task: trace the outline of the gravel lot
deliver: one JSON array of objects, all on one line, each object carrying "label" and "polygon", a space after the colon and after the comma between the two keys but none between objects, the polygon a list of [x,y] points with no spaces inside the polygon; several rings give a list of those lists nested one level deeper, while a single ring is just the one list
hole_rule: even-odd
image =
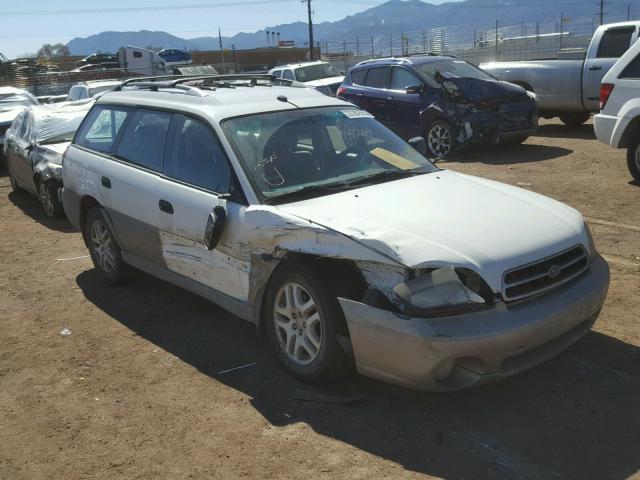
[{"label": "gravel lot", "polygon": [[[554,121],[543,121],[538,133],[521,146],[496,149],[476,149],[444,167],[491,178],[543,193],[578,208],[587,217],[599,249],[610,263],[612,278],[608,299],[593,331],[571,349],[540,367],[498,384],[451,394],[413,392],[356,376],[334,390],[363,395],[360,406],[330,405],[297,401],[293,390],[306,387],[285,374],[253,328],[198,297],[138,272],[125,286],[105,288],[94,273],[80,235],[65,220],[47,221],[34,197],[12,194],[4,169],[0,177],[0,479],[169,478],[339,478],[358,479],[399,478],[565,478],[624,479],[640,475],[640,186],[630,182],[623,153],[596,142],[591,125],[572,130]],[[225,374],[220,371],[253,362],[257,365]]]}]

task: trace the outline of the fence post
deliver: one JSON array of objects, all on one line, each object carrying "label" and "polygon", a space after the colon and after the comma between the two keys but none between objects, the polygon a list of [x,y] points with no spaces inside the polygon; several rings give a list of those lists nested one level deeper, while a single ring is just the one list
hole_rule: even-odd
[{"label": "fence post", "polygon": [[499,23],[498,25],[498,20],[496,20],[495,29],[495,53],[496,61],[498,61],[498,29]]},{"label": "fence post", "polygon": [[374,38],[375,37],[371,36],[371,57],[373,58],[375,57],[374,46]]},{"label": "fence post", "polygon": [[390,55],[392,58],[393,54],[393,36],[391,33],[390,38]]},{"label": "fence post", "polygon": [[347,71],[346,48],[346,39],[343,39],[343,57],[344,69],[345,73]]},{"label": "fence post", "polygon": [[423,29],[422,34],[422,52],[425,53],[426,53],[426,33]]},{"label": "fence post", "polygon": [[359,42],[359,38],[357,35],[356,40],[356,53],[359,58],[360,55],[360,49]]}]

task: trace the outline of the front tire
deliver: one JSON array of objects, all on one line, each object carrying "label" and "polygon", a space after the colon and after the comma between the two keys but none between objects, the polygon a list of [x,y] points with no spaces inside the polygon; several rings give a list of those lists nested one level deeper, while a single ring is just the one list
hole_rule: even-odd
[{"label": "front tire", "polygon": [[454,150],[454,132],[452,126],[447,122],[443,120],[439,120],[426,127],[425,136],[427,144],[427,151],[431,158],[444,160],[450,157]]},{"label": "front tire", "polygon": [[84,234],[90,253],[93,262],[96,269],[105,282],[111,285],[115,285],[122,279],[124,266],[121,256],[121,251],[109,226],[101,211],[97,206],[90,209],[86,217]]},{"label": "front tire", "polygon": [[52,182],[46,182],[42,181],[38,183],[38,195],[42,206],[47,216],[51,218],[56,218],[64,216],[64,210],[62,204],[58,198],[56,184]]},{"label": "front tire", "polygon": [[638,138],[633,141],[633,143],[627,150],[627,164],[629,171],[636,182],[640,182],[640,138]]},{"label": "front tire", "polygon": [[567,126],[573,127],[577,127],[583,124],[588,121],[591,116],[589,112],[570,112],[559,115],[560,120]]},{"label": "front tire", "polygon": [[265,306],[263,313],[270,344],[281,364],[292,374],[303,381],[316,383],[336,380],[352,370],[352,362],[338,342],[338,335],[346,335],[346,323],[333,286],[319,278],[327,278],[304,263],[293,262],[281,266],[273,275],[266,293]]}]

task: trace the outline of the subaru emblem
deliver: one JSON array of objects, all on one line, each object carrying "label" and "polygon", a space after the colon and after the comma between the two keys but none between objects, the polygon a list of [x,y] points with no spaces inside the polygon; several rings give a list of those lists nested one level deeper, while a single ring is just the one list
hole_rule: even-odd
[{"label": "subaru emblem", "polygon": [[561,271],[561,268],[557,265],[552,265],[547,272],[548,277],[552,278],[552,279],[556,278],[560,275]]}]

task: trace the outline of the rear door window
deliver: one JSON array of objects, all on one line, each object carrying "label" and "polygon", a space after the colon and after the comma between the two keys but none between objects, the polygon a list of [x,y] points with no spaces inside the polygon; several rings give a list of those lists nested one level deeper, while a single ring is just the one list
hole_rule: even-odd
[{"label": "rear door window", "polygon": [[627,51],[630,46],[631,39],[635,30],[635,27],[629,27],[625,28],[613,28],[606,30],[602,37],[597,53],[597,58],[619,58]]},{"label": "rear door window", "polygon": [[75,142],[76,144],[99,152],[108,153],[112,152],[119,133],[127,117],[131,114],[131,110],[122,107],[100,106],[96,106],[90,111],[77,134]]},{"label": "rear door window", "polygon": [[638,55],[630,62],[620,75],[620,78],[640,79],[640,55]]},{"label": "rear door window", "polygon": [[365,79],[367,72],[366,68],[362,70],[356,71],[351,73],[351,80],[354,85],[359,85],[361,86],[365,84]]},{"label": "rear door window", "polygon": [[387,88],[387,80],[389,68],[387,67],[376,67],[369,70],[365,80],[365,84],[367,87],[383,89]]},{"label": "rear door window", "polygon": [[291,70],[284,70],[283,73],[283,77],[284,79],[295,80],[293,73]]},{"label": "rear door window", "polygon": [[164,165],[164,174],[176,180],[217,193],[230,193],[231,169],[227,158],[219,142],[217,137],[209,126],[199,120],[179,114],[175,114],[172,122],[168,140]]},{"label": "rear door window", "polygon": [[171,113],[140,109],[136,112],[126,128],[116,152],[117,157],[126,161],[158,172],[162,171],[162,165],[165,145],[171,119]]}]

